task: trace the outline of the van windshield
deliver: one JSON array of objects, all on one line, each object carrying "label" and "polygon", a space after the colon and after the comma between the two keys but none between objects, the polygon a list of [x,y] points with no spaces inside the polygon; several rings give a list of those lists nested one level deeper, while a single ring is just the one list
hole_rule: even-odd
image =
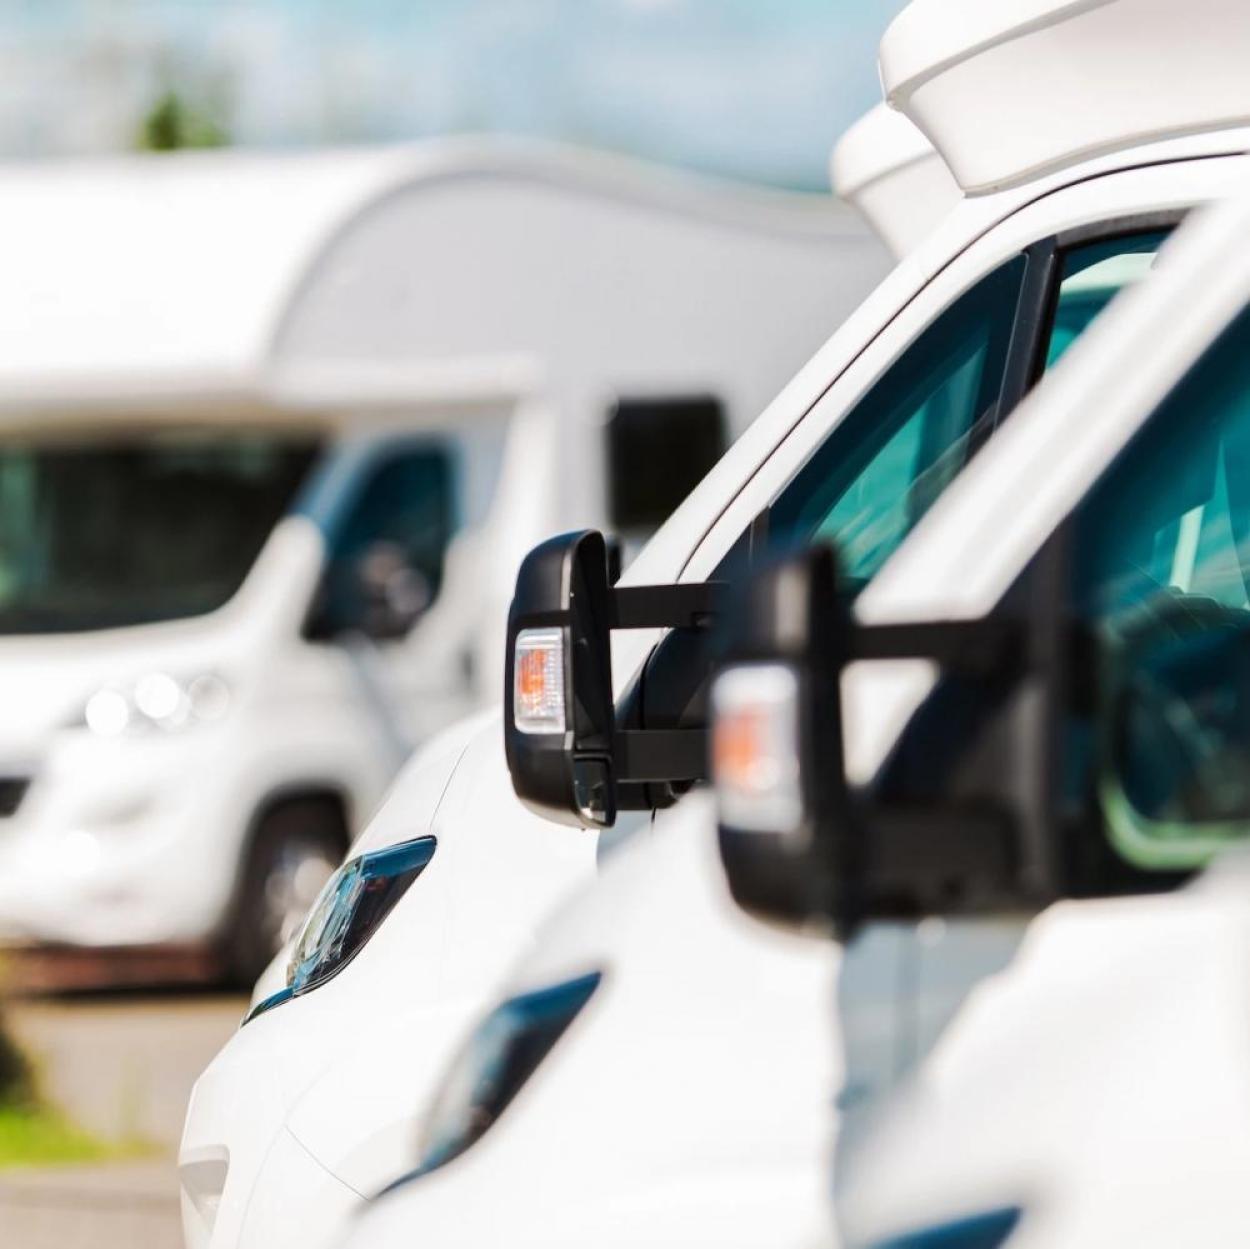
[{"label": "van windshield", "polygon": [[191,617],[221,607],[238,589],[273,527],[288,509],[319,451],[315,438],[238,431],[196,432],[166,430],[0,443],[0,634],[88,631]]}]

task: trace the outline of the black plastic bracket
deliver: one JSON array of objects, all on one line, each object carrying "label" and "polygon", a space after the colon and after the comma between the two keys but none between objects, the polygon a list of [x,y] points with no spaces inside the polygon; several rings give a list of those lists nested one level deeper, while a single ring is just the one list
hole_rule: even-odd
[{"label": "black plastic bracket", "polygon": [[616,587],[611,591],[610,628],[624,630],[662,627],[685,628],[707,628],[724,606],[728,587],[724,582],[692,582],[672,585]]},{"label": "black plastic bracket", "polygon": [[708,766],[708,731],[704,728],[631,730],[618,731],[614,737],[617,780],[637,782],[666,782],[693,781],[706,777]]},{"label": "black plastic bracket", "polygon": [[[708,776],[708,733],[706,727],[679,729],[648,729],[616,730],[613,740],[614,775],[617,781],[658,783],[695,781]],[[693,582],[679,584],[613,588],[610,601],[610,627],[614,629],[676,628],[707,629],[723,609],[729,588],[724,582]]]},{"label": "black plastic bracket", "polygon": [[942,668],[975,676],[991,676],[1017,669],[1025,660],[1025,630],[1019,621],[991,616],[970,620],[891,624],[857,625],[850,630],[846,663],[862,660],[925,659],[938,663]]}]

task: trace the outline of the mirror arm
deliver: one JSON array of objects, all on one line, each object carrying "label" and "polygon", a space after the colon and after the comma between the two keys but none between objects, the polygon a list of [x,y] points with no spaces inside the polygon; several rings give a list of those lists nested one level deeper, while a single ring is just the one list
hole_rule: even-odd
[{"label": "mirror arm", "polygon": [[991,616],[980,619],[892,624],[854,625],[850,631],[846,662],[910,659],[925,659],[937,663],[945,670],[978,677],[995,677],[1020,671],[1025,657],[1025,631],[1020,621]]},{"label": "mirror arm", "polygon": [[618,731],[614,737],[617,780],[636,782],[673,782],[698,780],[708,776],[708,731],[703,728],[688,729],[632,730]]},{"label": "mirror arm", "polygon": [[663,627],[682,628],[707,628],[724,608],[728,587],[724,582],[692,582],[667,585],[616,587],[611,592],[611,628],[625,630]]}]

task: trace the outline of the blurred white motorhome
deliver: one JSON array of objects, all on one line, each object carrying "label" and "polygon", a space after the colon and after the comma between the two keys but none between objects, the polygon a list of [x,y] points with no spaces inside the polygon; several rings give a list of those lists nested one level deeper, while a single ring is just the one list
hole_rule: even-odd
[{"label": "blurred white motorhome", "polygon": [[882,274],[886,257],[848,211],[818,197],[728,189],[602,157],[507,144],[457,143],[304,155],[204,154],[0,169],[0,674],[0,930],[11,940],[118,947],[187,946],[220,950],[236,975],[254,977],[298,919],[416,741],[499,692],[505,606],[520,556],[544,533],[578,524],[610,523],[628,538],[651,530]]}]

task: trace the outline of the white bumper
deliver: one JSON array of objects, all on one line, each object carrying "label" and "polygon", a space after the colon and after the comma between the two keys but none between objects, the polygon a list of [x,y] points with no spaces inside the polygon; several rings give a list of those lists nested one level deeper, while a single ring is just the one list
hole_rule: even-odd
[{"label": "white bumper", "polygon": [[233,881],[241,830],[248,820],[235,791],[220,783],[221,741],[219,733],[196,733],[163,741],[101,740],[84,733],[66,732],[53,739],[14,815],[0,821],[0,936],[7,940],[118,946],[202,941],[218,927]]}]

